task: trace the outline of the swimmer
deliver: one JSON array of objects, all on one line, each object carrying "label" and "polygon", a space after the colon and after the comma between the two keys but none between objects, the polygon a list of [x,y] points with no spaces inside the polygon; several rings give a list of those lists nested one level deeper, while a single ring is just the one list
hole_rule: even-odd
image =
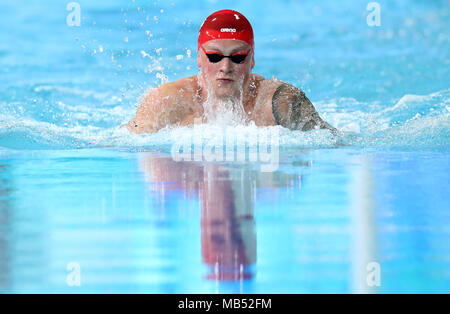
[{"label": "swimmer", "polygon": [[290,84],[274,79],[267,79],[251,72],[255,65],[255,51],[253,30],[251,24],[241,13],[230,10],[221,10],[210,15],[201,26],[198,39],[197,62],[199,69],[198,75],[185,78],[178,81],[160,85],[149,92],[138,109],[135,117],[126,126],[129,131],[138,134],[155,132],[167,126],[185,126],[200,122],[212,122],[230,114],[235,118],[231,120],[246,123],[254,122],[256,126],[267,126],[280,125],[289,129],[306,131],[314,129],[327,129],[334,132],[334,128],[321,119],[313,105],[301,90]]}]

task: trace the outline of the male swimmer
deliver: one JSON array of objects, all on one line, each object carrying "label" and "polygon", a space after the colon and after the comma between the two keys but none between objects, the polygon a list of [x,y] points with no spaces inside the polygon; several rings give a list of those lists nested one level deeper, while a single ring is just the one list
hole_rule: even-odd
[{"label": "male swimmer", "polygon": [[200,70],[198,75],[185,78],[175,82],[163,84],[151,91],[145,98],[137,111],[136,117],[127,124],[128,131],[139,134],[155,132],[167,126],[183,126],[190,125],[197,121],[208,122],[219,120],[226,116],[232,117],[231,122],[236,121],[244,123],[254,122],[258,126],[266,126],[279,125],[294,130],[328,129],[334,131],[333,127],[321,119],[313,105],[301,90],[291,85],[275,79],[266,79],[259,75],[251,73],[255,63],[254,55],[255,51],[253,29],[249,22],[241,13],[230,10],[222,10],[209,15],[199,30],[197,64]]}]

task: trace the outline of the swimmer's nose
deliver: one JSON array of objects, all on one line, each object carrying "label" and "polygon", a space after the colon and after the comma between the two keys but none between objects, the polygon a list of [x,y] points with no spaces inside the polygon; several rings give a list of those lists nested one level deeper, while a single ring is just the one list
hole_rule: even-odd
[{"label": "swimmer's nose", "polygon": [[230,73],[232,70],[232,63],[230,59],[228,58],[224,58],[220,63],[220,71],[224,73]]}]

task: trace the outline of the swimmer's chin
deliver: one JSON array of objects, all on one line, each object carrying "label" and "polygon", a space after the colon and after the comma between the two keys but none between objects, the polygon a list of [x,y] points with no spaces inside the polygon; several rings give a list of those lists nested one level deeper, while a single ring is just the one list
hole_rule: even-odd
[{"label": "swimmer's chin", "polygon": [[231,85],[227,85],[223,86],[224,85],[218,85],[215,90],[214,92],[214,96],[216,96],[216,98],[223,99],[229,99],[230,97],[233,98],[233,96],[236,97],[239,95],[239,89],[235,88],[230,84]]}]

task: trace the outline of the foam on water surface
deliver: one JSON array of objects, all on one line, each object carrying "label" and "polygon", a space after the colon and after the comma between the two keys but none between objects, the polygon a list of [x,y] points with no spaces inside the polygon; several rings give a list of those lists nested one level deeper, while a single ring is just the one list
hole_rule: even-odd
[{"label": "foam on water surface", "polygon": [[[104,102],[100,107],[91,107],[84,105],[69,105],[59,101],[47,104],[50,111],[45,112],[43,116],[33,113],[29,116],[26,109],[27,104],[3,105],[0,109],[0,146],[16,149],[67,149],[122,146],[129,147],[168,147],[181,138],[196,138],[208,141],[204,134],[212,136],[224,133],[236,137],[245,133],[249,139],[258,137],[260,132],[270,132],[276,129],[279,133],[279,146],[284,147],[312,148],[346,146],[369,147],[389,147],[420,148],[444,150],[449,149],[450,129],[450,120],[449,89],[428,95],[405,95],[392,106],[376,103],[363,103],[353,99],[342,99],[316,102],[316,106],[322,117],[340,131],[335,135],[325,130],[313,130],[308,132],[291,131],[280,126],[266,127],[258,127],[253,124],[247,125],[238,125],[208,124],[185,127],[168,127],[154,134],[135,135],[119,127],[135,114],[135,109],[113,104],[111,97],[91,91],[77,92],[85,97],[95,97]],[[61,90],[56,88],[46,90]]]}]

